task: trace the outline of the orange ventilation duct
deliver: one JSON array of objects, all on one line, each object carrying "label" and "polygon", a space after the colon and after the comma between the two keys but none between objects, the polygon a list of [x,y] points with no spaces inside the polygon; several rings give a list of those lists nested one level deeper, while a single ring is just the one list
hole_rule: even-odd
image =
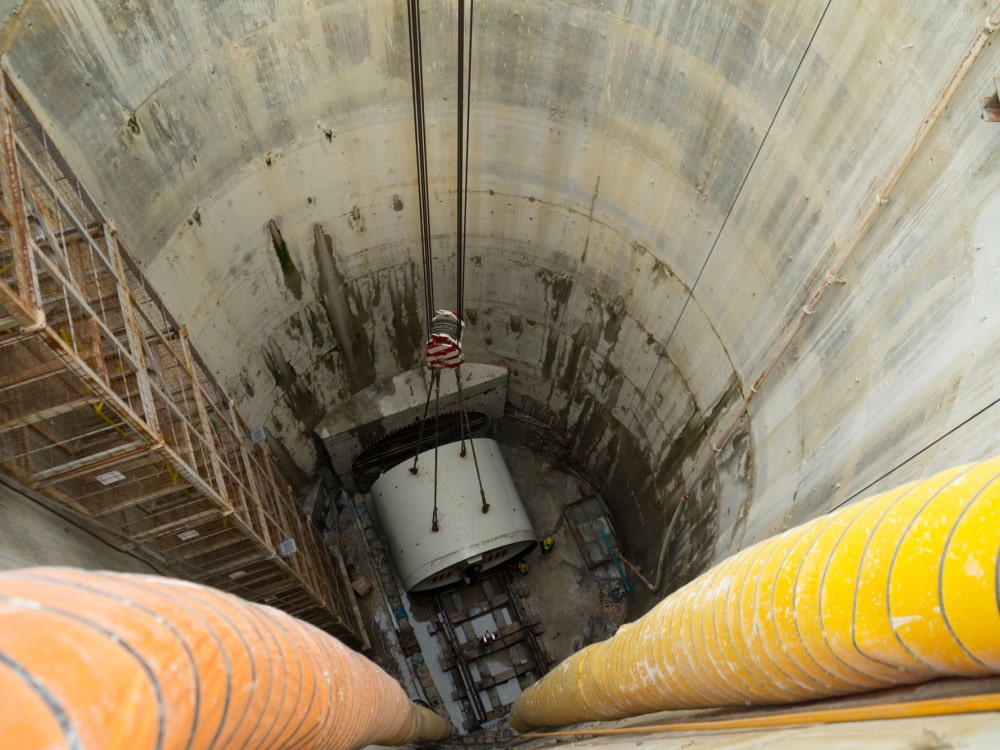
[{"label": "orange ventilation duct", "polygon": [[674,593],[637,621],[623,626],[614,637],[575,653],[523,693],[513,707],[512,724],[517,731],[624,717],[668,709],[786,703],[921,682],[940,676],[978,676],[1000,673],[1000,609],[997,586],[1000,545],[1000,462],[1000,457],[953,469],[843,508],[739,552]]},{"label": "orange ventilation duct", "polygon": [[23,750],[46,748],[129,750],[224,748],[358,748],[369,744],[398,745],[417,740],[442,740],[451,734],[450,724],[428,709],[411,703],[400,686],[380,668],[323,632],[280,611],[198,585],[165,578],[52,568],[36,568],[0,573],[0,735],[3,746]]}]

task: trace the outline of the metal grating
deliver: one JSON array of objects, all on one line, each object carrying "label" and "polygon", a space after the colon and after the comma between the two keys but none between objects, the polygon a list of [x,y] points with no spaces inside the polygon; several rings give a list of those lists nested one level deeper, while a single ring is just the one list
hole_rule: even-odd
[{"label": "metal grating", "polygon": [[326,552],[264,447],[250,442],[248,429],[189,344],[185,328],[176,325],[129,258],[116,232],[72,175],[5,72],[0,91],[0,423],[0,472],[91,520],[120,543],[168,567],[172,573],[278,607],[324,629],[356,647],[367,647],[367,638],[343,565]]}]

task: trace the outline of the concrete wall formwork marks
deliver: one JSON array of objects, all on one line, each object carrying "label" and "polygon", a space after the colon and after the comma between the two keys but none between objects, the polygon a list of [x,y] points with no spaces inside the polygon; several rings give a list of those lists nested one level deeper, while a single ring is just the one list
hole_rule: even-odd
[{"label": "concrete wall formwork marks", "polygon": [[[975,109],[998,60],[990,47],[865,234],[855,231],[991,11],[981,0],[905,4],[883,1],[529,3],[501,0],[477,6],[473,39],[466,356],[511,368],[510,403],[550,428],[554,446],[604,492],[631,554],[646,570],[656,566],[662,533],[680,506],[666,579],[678,583],[730,551],[842,501],[982,406],[995,384],[983,361],[998,342],[988,303],[1000,283],[989,249],[998,239],[986,217],[997,210],[990,146],[996,135]],[[317,458],[310,431],[324,412],[371,383],[418,364],[424,323],[405,3],[340,0],[320,7],[280,0],[212,4],[27,0],[6,25],[7,61],[76,171],[115,221],[149,277],[251,425],[265,424],[289,468],[311,469]],[[455,3],[421,2],[436,302],[454,305]],[[892,478],[977,458],[991,450],[981,420]],[[829,273],[842,276],[785,346],[811,296]]]},{"label": "concrete wall formwork marks", "polygon": [[[980,116],[979,98],[990,89],[997,62],[996,45],[986,47],[982,59],[955,95],[860,240],[848,249],[849,225],[822,222],[807,238],[809,247],[830,243],[816,270],[841,276],[820,301],[751,406],[751,422],[761,444],[759,506],[750,511],[747,535],[737,534],[732,550],[848,501],[864,488],[870,492],[923,476],[949,465],[994,454],[996,414],[988,410],[942,442],[935,443],[996,399],[996,374],[983,360],[999,349],[1000,335],[989,300],[1000,290],[995,261],[996,236],[987,217],[1000,192],[987,167],[995,158],[996,132]],[[923,121],[910,112],[929,111],[982,27],[978,12],[966,10],[944,21],[939,10],[921,7],[922,18],[889,16],[881,45],[864,48],[848,68],[898,66],[916,48],[946,63],[925,71],[920,85],[868,99],[853,115],[869,122],[867,154],[856,163],[851,188],[871,206]],[[819,282],[813,274],[810,285],[789,292],[788,299],[804,307]],[[905,110],[898,107],[904,91],[911,99]],[[831,174],[822,184],[839,185]]]}]

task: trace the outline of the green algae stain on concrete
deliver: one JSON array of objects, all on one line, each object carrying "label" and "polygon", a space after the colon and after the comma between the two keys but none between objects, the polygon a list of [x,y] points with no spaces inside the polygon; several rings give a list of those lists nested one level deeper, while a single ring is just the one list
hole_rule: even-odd
[{"label": "green algae stain on concrete", "polygon": [[275,220],[271,219],[268,223],[268,229],[274,253],[277,257],[281,270],[285,286],[290,290],[297,300],[302,300],[302,278],[301,274],[295,265],[286,242]]}]

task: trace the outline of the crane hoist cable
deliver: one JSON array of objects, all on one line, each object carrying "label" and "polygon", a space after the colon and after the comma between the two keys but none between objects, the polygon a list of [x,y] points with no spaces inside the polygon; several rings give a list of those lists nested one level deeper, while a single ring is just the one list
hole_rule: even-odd
[{"label": "crane hoist cable", "polygon": [[426,144],[421,35],[420,28],[419,0],[408,0],[408,21],[410,49],[411,78],[417,164],[417,180],[423,268],[427,335],[431,335],[431,321],[434,309],[433,271],[429,209],[429,195],[427,175]]},{"label": "crane hoist cable", "polygon": [[[456,233],[457,239],[456,261],[457,265],[457,315],[464,328],[464,297],[468,202],[468,181],[471,108],[472,30],[474,26],[474,0],[469,1],[469,33],[467,67],[468,74],[465,78],[465,87],[463,92],[463,52],[465,31],[464,10],[464,0],[458,0],[458,108],[459,115],[458,130],[458,165],[457,214],[460,218]],[[460,453],[462,457],[466,456],[464,435],[468,434],[480,492],[482,513],[488,513],[490,506],[486,499],[472,435],[470,421],[466,410],[461,381],[460,366],[456,371],[456,382],[460,406],[460,431],[462,438]],[[463,146],[462,135],[463,125],[465,138]]]},{"label": "crane hoist cable", "polygon": [[481,511],[484,515],[489,512],[490,506],[487,501],[482,481],[475,449],[475,443],[473,439],[469,417],[465,408],[463,391],[462,390],[460,369],[456,368],[456,383],[459,396],[460,410],[460,433],[462,437],[460,452],[460,456],[464,458],[466,454],[464,435],[469,434],[469,444],[471,448],[479,489],[481,500]]},{"label": "crane hoist cable", "polygon": [[455,369],[460,412],[459,428],[461,441],[460,456],[466,457],[465,437],[468,433],[481,499],[481,510],[485,515],[490,508],[486,498],[461,384],[462,334],[464,327],[464,297],[466,238],[466,222],[468,202],[468,150],[470,126],[471,74],[466,78],[467,69],[471,73],[472,50],[471,33],[474,16],[474,2],[470,0],[468,59],[465,50],[466,25],[465,18],[465,0],[458,0],[458,90],[456,224],[456,310],[437,309],[434,304],[433,267],[430,226],[424,98],[422,71],[422,54],[418,0],[408,0],[411,77],[413,97],[425,300],[428,339],[426,344],[427,364],[431,374],[425,405],[410,473],[416,476],[432,393],[435,402],[434,427],[434,475],[432,531],[439,532],[438,511],[438,471],[440,378],[442,369]]},{"label": "crane hoist cable", "polygon": [[465,0],[458,0],[458,58],[457,62],[458,80],[457,90],[458,94],[457,159],[456,250],[456,310],[459,320],[464,320],[464,298],[468,192],[469,139],[471,116],[472,31],[474,20],[474,0],[470,0],[468,57],[466,62],[464,52],[465,30]]}]

